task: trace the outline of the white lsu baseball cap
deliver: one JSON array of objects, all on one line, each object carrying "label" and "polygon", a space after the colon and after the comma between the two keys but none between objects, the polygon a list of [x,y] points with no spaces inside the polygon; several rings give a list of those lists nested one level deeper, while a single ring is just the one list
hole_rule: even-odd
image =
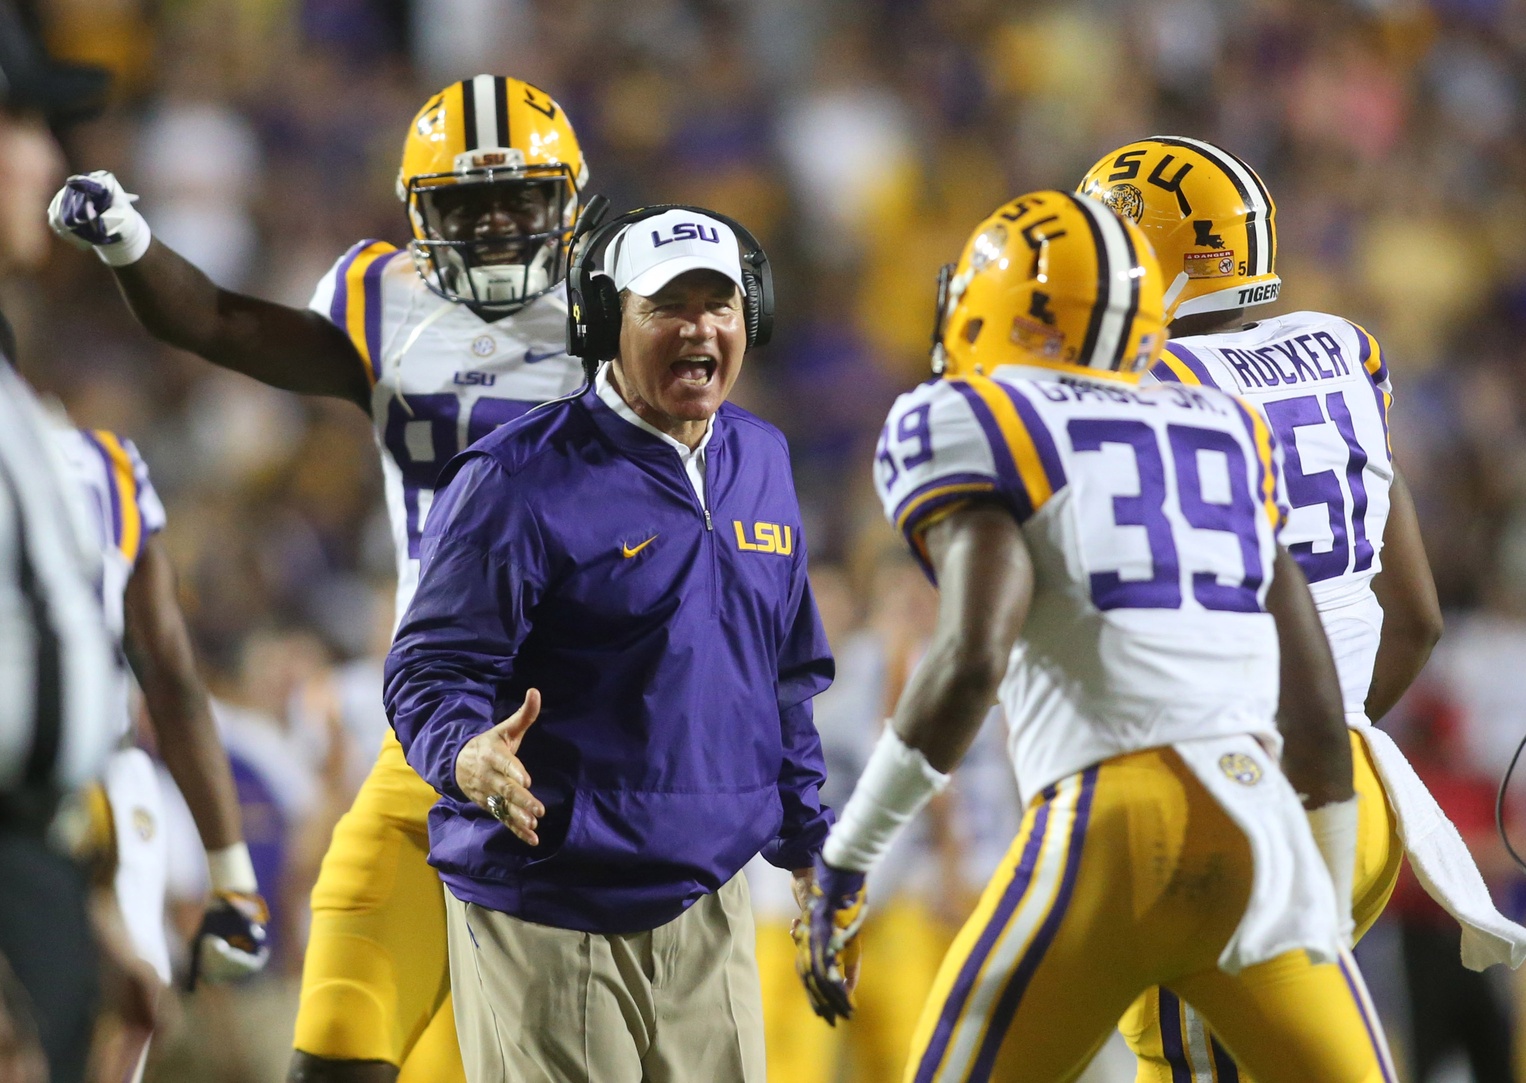
[{"label": "white lsu baseball cap", "polygon": [[691,270],[707,269],[719,272],[743,288],[738,241],[732,229],[717,219],[688,209],[674,209],[633,223],[622,230],[606,249],[605,271],[612,277],[616,290],[628,290],[641,296],[651,296],[679,275]]}]

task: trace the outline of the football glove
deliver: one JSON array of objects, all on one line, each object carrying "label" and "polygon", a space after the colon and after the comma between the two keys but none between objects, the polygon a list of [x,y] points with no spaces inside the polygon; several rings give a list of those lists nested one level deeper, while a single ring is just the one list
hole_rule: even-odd
[{"label": "football glove", "polygon": [[837,1018],[850,1019],[854,1006],[847,980],[857,964],[861,948],[858,937],[865,911],[865,873],[838,869],[826,864],[818,857],[815,864],[815,881],[810,890],[809,904],[803,919],[792,932],[796,947],[796,967],[814,1011],[834,1027]]},{"label": "football glove", "polygon": [[266,925],[269,919],[268,907],[260,895],[235,892],[217,892],[207,910],[192,947],[190,971],[187,986],[193,990],[199,980],[217,983],[241,979],[259,972],[268,960]]},{"label": "football glove", "polygon": [[138,196],[127,193],[112,173],[99,169],[87,175],[71,175],[50,204],[48,213],[49,225],[58,236],[76,247],[94,249],[103,261],[113,266],[124,266],[140,259],[149,246],[151,235],[147,222],[131,204]]}]

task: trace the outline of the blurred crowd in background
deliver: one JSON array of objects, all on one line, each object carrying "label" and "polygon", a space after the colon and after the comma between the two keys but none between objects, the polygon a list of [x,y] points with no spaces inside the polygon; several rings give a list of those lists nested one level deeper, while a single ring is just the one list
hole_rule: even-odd
[{"label": "blurred crowd in background", "polygon": [[[478,71],[516,75],[547,89],[568,111],[590,161],[590,186],[621,210],[648,202],[694,202],[740,217],[768,247],[779,295],[775,344],[751,356],[736,398],[788,434],[818,583],[840,661],[839,683],[819,712],[840,798],[866,753],[927,628],[930,591],[902,559],[873,499],[870,466],[877,430],[894,395],[926,377],[935,275],[978,221],[1009,196],[1040,187],[1070,188],[1106,150],[1150,133],[1218,141],[1257,168],[1277,201],[1282,299],[1272,310],[1321,309],[1351,317],[1378,336],[1394,374],[1393,447],[1416,498],[1449,626],[1430,668],[1387,726],[1401,736],[1519,918],[1526,890],[1493,832],[1493,787],[1526,727],[1526,1],[1510,0],[641,0],[35,0],[55,54],[105,64],[118,75],[113,109],[67,136],[70,168],[115,170],[158,235],[227,287],[300,305],[336,257],[362,236],[406,243],[408,225],[393,189],[405,127],[426,96]],[[161,1045],[151,1079],[268,1080],[284,1069],[307,894],[330,829],[372,760],[382,726],[378,662],[391,631],[392,553],[369,422],[351,404],[285,396],[156,344],[137,328],[98,260],[59,246],[41,277],[0,284],[28,378],[63,401],[78,424],[111,429],[137,441],[170,514],[166,537],[182,578],[184,603],[237,767],[249,838],[278,916],[278,955],[259,990],[199,993],[189,1021]],[[1468,1080],[1466,1044],[1508,1043],[1526,1003],[1509,975],[1490,975],[1419,1009],[1414,993],[1454,979],[1456,933],[1417,891],[1402,896],[1363,954],[1397,1047],[1410,1065],[1440,1064],[1430,1079]],[[982,743],[957,793],[921,837],[926,872],[882,892],[920,900],[919,932],[887,934],[880,943],[904,947],[927,935],[934,961],[1015,824],[1015,800],[996,739]],[[822,1080],[892,1078],[848,1047],[916,1010],[926,985],[911,961],[876,966],[872,937],[865,982],[894,981],[913,1006],[874,1009],[816,1060]],[[181,895],[200,899],[198,848],[188,826]],[[1429,934],[1443,944],[1432,971],[1417,970]]]}]

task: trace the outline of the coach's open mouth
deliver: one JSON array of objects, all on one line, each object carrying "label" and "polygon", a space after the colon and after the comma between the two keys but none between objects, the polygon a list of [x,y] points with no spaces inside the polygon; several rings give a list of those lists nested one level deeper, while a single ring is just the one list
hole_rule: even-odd
[{"label": "coach's open mouth", "polygon": [[682,383],[694,386],[703,386],[709,383],[714,374],[718,364],[717,359],[709,355],[696,355],[680,358],[670,366],[670,371]]}]

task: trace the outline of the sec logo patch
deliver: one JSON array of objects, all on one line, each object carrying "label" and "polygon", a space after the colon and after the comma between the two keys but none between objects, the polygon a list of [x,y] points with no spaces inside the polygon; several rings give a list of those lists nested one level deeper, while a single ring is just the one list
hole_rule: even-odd
[{"label": "sec logo patch", "polygon": [[131,817],[134,829],[141,839],[146,842],[151,841],[154,836],[156,828],[154,817],[147,809],[141,806],[137,806],[133,809]]},{"label": "sec logo patch", "polygon": [[471,351],[475,356],[484,358],[492,355],[496,351],[497,345],[495,338],[489,335],[483,335],[476,338],[471,345]]},{"label": "sec logo patch", "polygon": [[1262,768],[1254,759],[1244,753],[1230,753],[1221,757],[1218,763],[1220,768],[1227,777],[1243,785],[1249,786],[1257,784],[1263,776]]}]

